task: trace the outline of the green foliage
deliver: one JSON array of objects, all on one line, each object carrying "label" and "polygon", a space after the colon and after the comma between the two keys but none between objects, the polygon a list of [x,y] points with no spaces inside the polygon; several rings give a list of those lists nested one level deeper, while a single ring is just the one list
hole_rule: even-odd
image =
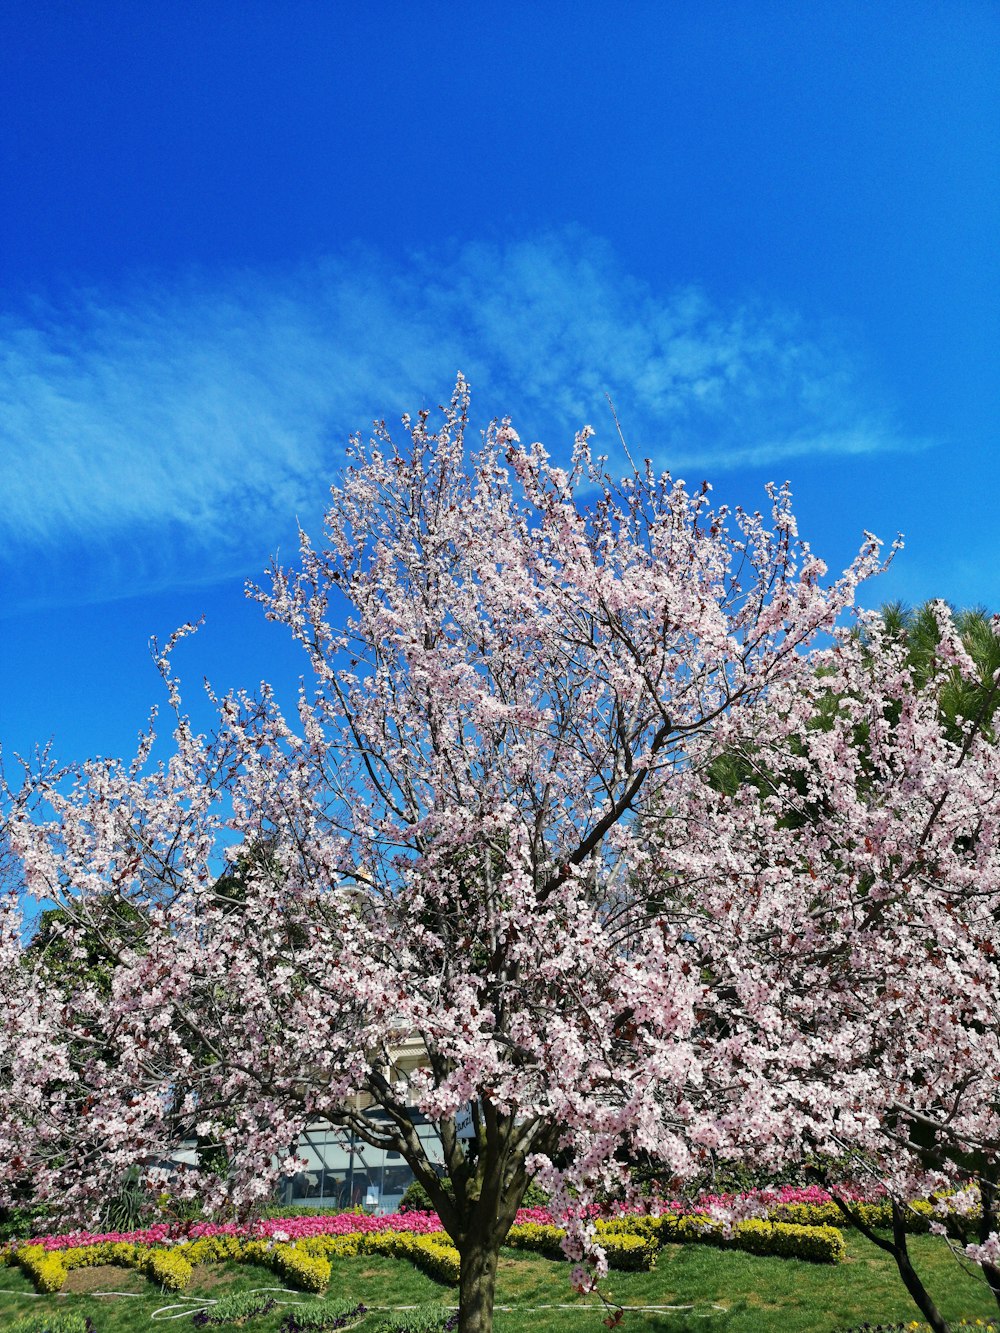
[{"label": "green foliage", "polygon": [[329,1260],[323,1256],[304,1252],[299,1247],[291,1245],[276,1245],[272,1252],[272,1263],[275,1270],[283,1278],[304,1291],[323,1292],[329,1283],[331,1271]]},{"label": "green foliage", "polygon": [[25,1203],[0,1210],[0,1245],[16,1238],[25,1238],[35,1235],[43,1234],[47,1229],[46,1224],[49,1217],[49,1210],[46,1205],[37,1203]]},{"label": "green foliage", "polygon": [[528,1183],[521,1202],[521,1206],[527,1208],[546,1207],[552,1196],[533,1180]]},{"label": "green foliage", "polygon": [[39,1245],[31,1245],[20,1248],[16,1253],[17,1262],[34,1284],[37,1290],[43,1294],[58,1292],[63,1286],[68,1270],[63,1258],[58,1252],[49,1252]]},{"label": "green foliage", "polygon": [[7,1326],[7,1333],[94,1333],[95,1326],[89,1317],[69,1312],[53,1312],[27,1315]]},{"label": "green foliage", "polygon": [[[607,1253],[609,1268],[630,1271],[646,1271],[654,1265],[656,1249],[667,1243],[698,1243],[742,1250],[754,1254],[803,1259],[823,1263],[837,1263],[847,1255],[842,1233],[832,1226],[805,1226],[765,1220],[741,1221],[727,1235],[722,1224],[702,1215],[679,1216],[666,1214],[660,1217],[630,1216],[596,1222],[596,1238]],[[531,1250],[553,1259],[562,1259],[564,1230],[556,1226],[532,1223],[512,1226],[507,1242],[511,1247]]]},{"label": "green foliage", "polygon": [[511,1226],[505,1243],[514,1248],[530,1250],[553,1259],[562,1259],[566,1257],[561,1245],[566,1233],[564,1229],[551,1224],[528,1223]]},{"label": "green foliage", "polygon": [[444,1333],[457,1327],[457,1314],[433,1308],[402,1314],[395,1314],[383,1319],[372,1328],[372,1333]]},{"label": "green foliage", "polygon": [[192,1265],[184,1255],[177,1250],[154,1249],[148,1252],[142,1265],[142,1269],[153,1281],[158,1282],[165,1290],[180,1291],[186,1288],[191,1278],[193,1270]]},{"label": "green foliage", "polygon": [[118,894],[110,892],[89,905],[88,920],[79,926],[68,912],[60,907],[47,909],[40,914],[35,932],[25,950],[25,966],[41,964],[47,977],[53,982],[91,985],[104,997],[110,996],[112,976],[118,948],[124,945],[135,948],[144,930],[144,914]]},{"label": "green foliage", "polygon": [[193,1318],[193,1323],[198,1326],[234,1323],[247,1323],[252,1319],[269,1313],[277,1304],[273,1296],[265,1292],[250,1291],[229,1293],[217,1299],[212,1306],[196,1313]]},{"label": "green foliage", "polygon": [[[403,1194],[399,1206],[401,1211],[436,1211],[424,1186],[415,1179]],[[530,1181],[525,1190],[521,1203],[521,1207],[546,1207],[551,1195],[534,1181]],[[449,1177],[442,1177],[442,1185],[447,1191],[452,1187]]]},{"label": "green foliage", "polygon": [[[990,613],[982,606],[951,612],[964,649],[975,664],[977,680],[965,680],[955,668],[945,670],[938,697],[942,720],[951,740],[959,739],[965,724],[976,721],[991,741],[996,741],[995,719],[1000,703],[1000,689],[996,688],[995,674],[1000,668],[1000,641],[992,630]],[[890,637],[904,645],[908,662],[918,686],[924,686],[941,668],[936,656],[941,637],[933,602],[927,602],[916,608],[907,608],[899,601],[883,605],[880,612],[882,622]]]},{"label": "green foliage", "polygon": [[737,1223],[728,1234],[722,1224],[704,1215],[693,1214],[683,1215],[665,1214],[659,1217],[629,1217],[600,1221],[596,1224],[597,1238],[603,1246],[606,1237],[617,1235],[636,1235],[651,1239],[661,1246],[668,1243],[683,1244],[695,1243],[735,1249],[759,1255],[801,1259],[823,1263],[836,1263],[846,1257],[846,1246],[841,1232],[832,1226],[806,1226],[767,1220],[750,1220]]},{"label": "green foliage", "polygon": [[139,1181],[139,1172],[137,1168],[132,1168],[123,1179],[118,1193],[111,1197],[105,1206],[103,1216],[103,1223],[108,1231],[128,1232],[136,1230],[141,1226],[148,1203],[146,1195]]},{"label": "green foliage", "polygon": [[461,1261],[457,1249],[442,1235],[438,1237],[406,1233],[384,1232],[376,1232],[365,1235],[364,1252],[384,1254],[407,1259],[416,1267],[439,1282],[451,1285],[458,1284]]},{"label": "green foliage", "polygon": [[[307,1304],[297,1304],[285,1317],[280,1325],[280,1333],[304,1333],[308,1330],[342,1329],[352,1327],[367,1312],[364,1304],[338,1299],[328,1298]],[[210,1308],[200,1311],[192,1320],[198,1326],[236,1324],[243,1325],[258,1317],[266,1316],[279,1305],[274,1296],[264,1292],[237,1292],[221,1297]]]},{"label": "green foliage", "polygon": [[349,1302],[329,1300],[310,1305],[299,1305],[285,1317],[280,1326],[280,1333],[304,1333],[308,1330],[343,1329],[352,1327],[366,1314],[366,1307],[362,1304],[353,1305]]},{"label": "green foliage", "polygon": [[847,1258],[846,1244],[840,1231],[831,1226],[807,1227],[784,1223],[774,1223],[764,1220],[749,1220],[738,1224],[734,1230],[731,1243],[736,1248],[752,1254],[798,1259],[821,1263],[838,1263]]},{"label": "green foliage", "polygon": [[632,1233],[600,1235],[599,1241],[606,1254],[609,1268],[618,1271],[648,1271],[654,1267],[659,1246],[656,1237]]},{"label": "green foliage", "polygon": [[[399,1206],[400,1210],[417,1211],[436,1211],[424,1186],[418,1180],[414,1180],[403,1193]],[[444,1189],[450,1190],[452,1181],[447,1177],[443,1177],[441,1183]]]}]

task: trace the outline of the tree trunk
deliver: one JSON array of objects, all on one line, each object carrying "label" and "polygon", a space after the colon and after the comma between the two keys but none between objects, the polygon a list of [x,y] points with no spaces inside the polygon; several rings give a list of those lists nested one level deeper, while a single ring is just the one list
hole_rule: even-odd
[{"label": "tree trunk", "polygon": [[499,1237],[480,1234],[470,1237],[460,1248],[459,1316],[458,1333],[492,1333],[496,1276],[499,1252]]},{"label": "tree trunk", "polygon": [[936,1306],[912,1265],[909,1257],[906,1236],[904,1211],[894,1198],[892,1204],[893,1249],[898,1271],[904,1284],[934,1333],[949,1333],[949,1326],[938,1310]]},{"label": "tree trunk", "polygon": [[892,1218],[892,1241],[885,1240],[867,1223],[859,1210],[835,1194],[834,1201],[847,1219],[870,1241],[885,1252],[892,1255],[895,1260],[899,1274],[908,1292],[924,1316],[934,1333],[949,1333],[949,1326],[937,1309],[930,1295],[913,1266],[908,1253],[905,1225],[905,1215],[903,1209],[895,1199],[891,1200]]}]

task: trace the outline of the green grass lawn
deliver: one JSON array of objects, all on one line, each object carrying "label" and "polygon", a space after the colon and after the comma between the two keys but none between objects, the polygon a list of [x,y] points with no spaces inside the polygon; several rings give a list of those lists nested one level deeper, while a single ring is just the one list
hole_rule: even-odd
[{"label": "green grass lawn", "polygon": [[[685,1307],[671,1312],[627,1313],[623,1329],[660,1331],[690,1329],[732,1333],[826,1333],[863,1322],[904,1322],[918,1317],[888,1256],[851,1231],[845,1232],[850,1259],[836,1267],[754,1256],[696,1245],[664,1247],[654,1272],[632,1274],[612,1273],[603,1287],[620,1304]],[[130,1333],[134,1330],[193,1329],[187,1318],[164,1323],[150,1319],[156,1310],[188,1300],[193,1311],[199,1307],[190,1298],[279,1285],[271,1270],[232,1264],[199,1268],[185,1294],[162,1293],[135,1271],[107,1267],[72,1271],[64,1294],[39,1298],[19,1269],[0,1269],[0,1330],[30,1310],[70,1309],[93,1318],[97,1333]],[[578,1297],[569,1288],[569,1265],[513,1250],[503,1252],[499,1274],[496,1333],[570,1332],[601,1329],[602,1311],[592,1297]],[[426,1304],[455,1305],[456,1292],[429,1279],[403,1261],[368,1256],[333,1260],[329,1295],[384,1307]],[[998,1309],[981,1281],[964,1273],[941,1240],[915,1236],[910,1243],[914,1260],[945,1316],[954,1321],[995,1316]],[[248,1325],[259,1333],[274,1333],[281,1319],[281,1311]],[[99,1291],[130,1294],[101,1297]],[[287,1299],[312,1300],[298,1294]],[[565,1305],[571,1309],[537,1308]]]}]

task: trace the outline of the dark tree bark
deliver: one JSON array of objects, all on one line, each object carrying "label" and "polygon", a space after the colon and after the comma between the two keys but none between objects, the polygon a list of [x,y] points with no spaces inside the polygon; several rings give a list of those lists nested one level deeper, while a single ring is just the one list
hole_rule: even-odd
[{"label": "dark tree bark", "polygon": [[848,1204],[835,1194],[834,1199],[838,1207],[851,1224],[876,1246],[893,1256],[900,1276],[909,1293],[934,1333],[950,1333],[948,1324],[941,1314],[913,1266],[909,1256],[906,1237],[904,1209],[892,1199],[892,1241],[880,1236],[866,1223],[858,1210]]},{"label": "dark tree bark", "polygon": [[500,1245],[502,1240],[496,1227],[492,1233],[485,1229],[473,1228],[460,1248],[461,1268],[459,1291],[459,1333],[492,1333],[496,1278]]}]

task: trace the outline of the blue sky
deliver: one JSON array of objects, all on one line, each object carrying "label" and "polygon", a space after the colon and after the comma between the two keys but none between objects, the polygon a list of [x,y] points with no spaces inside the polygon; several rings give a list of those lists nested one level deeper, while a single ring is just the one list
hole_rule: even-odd
[{"label": "blue sky", "polygon": [[0,741],[8,754],[51,738],[63,758],[126,752],[159,690],[146,641],[204,613],[206,628],[178,652],[181,673],[220,686],[292,680],[299,664],[283,638],[240,593],[275,551],[292,558],[296,516],[314,530],[349,432],[446,398],[459,368],[472,380],[477,421],[510,413],[519,432],[564,457],[585,421],[614,458],[611,393],[632,449],[696,483],[707,476],[720,499],[758,505],[764,481],[792,479],[802,533],[833,566],[849,560],[865,527],[907,546],[867,602],[937,596],[1000,609],[997,541],[1000,290],[1000,5],[981,3],[662,3],[650,4],[220,3],[9,0],[0,13],[0,621]]}]

